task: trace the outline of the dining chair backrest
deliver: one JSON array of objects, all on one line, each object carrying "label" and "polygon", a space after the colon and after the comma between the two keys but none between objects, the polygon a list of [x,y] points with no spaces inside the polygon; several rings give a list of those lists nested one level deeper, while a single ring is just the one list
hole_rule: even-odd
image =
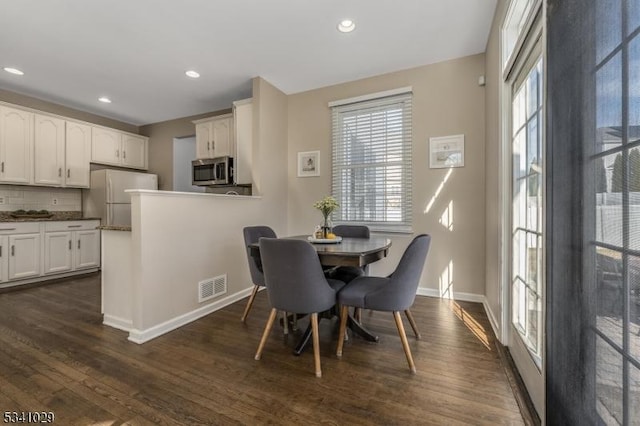
[{"label": "dining chair backrest", "polygon": [[247,252],[248,263],[252,281],[255,285],[264,286],[265,284],[261,258],[252,256],[251,251],[248,246],[251,244],[258,243],[260,238],[264,237],[269,238],[276,238],[276,233],[269,226],[251,226],[243,228],[244,239]]},{"label": "dining chair backrest", "polygon": [[268,297],[273,308],[294,313],[308,313],[321,312],[332,308],[336,301],[336,293],[326,280],[316,251],[311,244],[303,240],[287,239],[262,238],[259,243]]},{"label": "dining chair backrest", "polygon": [[367,305],[382,307],[375,309],[391,311],[403,311],[410,308],[414,302],[421,275],[424,267],[431,240],[431,236],[426,234],[422,234],[415,237],[404,252],[395,270],[390,276],[390,280],[389,285],[386,285],[376,292],[367,294]]},{"label": "dining chair backrest", "polygon": [[359,225],[337,225],[332,228],[334,234],[342,237],[353,238],[370,238],[370,231],[367,226]]}]

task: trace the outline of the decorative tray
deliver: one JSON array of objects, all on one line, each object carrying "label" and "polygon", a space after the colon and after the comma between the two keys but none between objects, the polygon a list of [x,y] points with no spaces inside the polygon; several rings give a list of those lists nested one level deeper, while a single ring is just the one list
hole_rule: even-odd
[{"label": "decorative tray", "polygon": [[50,218],[54,215],[52,213],[44,214],[18,214],[10,213],[10,216],[14,218],[18,218],[23,219],[23,218],[32,219],[46,218]]},{"label": "decorative tray", "polygon": [[332,244],[339,243],[343,240],[341,236],[336,236],[335,238],[331,239],[319,239],[312,236],[308,236],[308,241],[312,243],[325,244]]}]

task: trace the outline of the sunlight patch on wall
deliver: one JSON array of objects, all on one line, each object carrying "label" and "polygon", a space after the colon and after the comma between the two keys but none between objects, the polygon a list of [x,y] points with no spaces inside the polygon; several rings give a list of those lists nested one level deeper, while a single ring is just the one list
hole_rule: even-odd
[{"label": "sunlight patch on wall", "polygon": [[453,263],[451,259],[448,264],[441,273],[439,279],[439,292],[440,296],[444,299],[453,299]]},{"label": "sunlight patch on wall", "polygon": [[450,201],[447,207],[443,212],[439,220],[439,223],[443,226],[450,231],[453,231],[453,201]]},{"label": "sunlight patch on wall", "polygon": [[453,168],[450,168],[446,174],[443,180],[438,187],[426,207],[424,211],[424,214],[428,213],[437,199],[451,175],[453,171]]}]

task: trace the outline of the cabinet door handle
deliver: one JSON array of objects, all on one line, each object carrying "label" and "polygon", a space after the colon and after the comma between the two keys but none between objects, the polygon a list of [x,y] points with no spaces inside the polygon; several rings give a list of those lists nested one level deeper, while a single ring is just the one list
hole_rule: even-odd
[{"label": "cabinet door handle", "polygon": [[0,231],[12,231],[16,229],[17,228],[0,228]]},{"label": "cabinet door handle", "polygon": [[123,159],[126,159],[126,151],[123,150]]},{"label": "cabinet door handle", "polygon": [[116,157],[119,158],[119,150],[116,150]]},{"label": "cabinet door handle", "polygon": [[67,172],[67,178],[70,178],[70,169],[68,169]]},{"label": "cabinet door handle", "polygon": [[2,257],[2,248],[4,247],[0,246],[0,257]]},{"label": "cabinet door handle", "polygon": [[215,150],[215,140],[212,141],[212,146],[211,148],[214,152]]},{"label": "cabinet door handle", "polygon": [[11,256],[15,256],[15,247],[13,244],[11,247]]},{"label": "cabinet door handle", "polygon": [[80,249],[81,247],[81,241],[82,240],[78,239],[77,244],[77,248]]},{"label": "cabinet door handle", "polygon": [[72,243],[70,239],[68,242],[68,249],[71,250],[72,248]]},{"label": "cabinet door handle", "polygon": [[61,167],[60,169],[59,167],[58,176],[61,177],[62,171]]},{"label": "cabinet door handle", "polygon": [[66,227],[71,228],[79,228],[83,225],[69,225]]},{"label": "cabinet door handle", "polygon": [[4,160],[1,164],[1,172],[4,173]]},{"label": "cabinet door handle", "polygon": [[212,149],[210,147],[210,142],[207,142],[207,150],[208,150]]}]

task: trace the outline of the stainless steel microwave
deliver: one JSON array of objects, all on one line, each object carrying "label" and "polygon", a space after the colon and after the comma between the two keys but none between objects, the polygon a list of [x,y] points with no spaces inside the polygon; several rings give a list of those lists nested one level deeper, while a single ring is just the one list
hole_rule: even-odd
[{"label": "stainless steel microwave", "polygon": [[233,158],[226,156],[209,159],[192,160],[192,184],[198,186],[227,185],[233,184]]}]

